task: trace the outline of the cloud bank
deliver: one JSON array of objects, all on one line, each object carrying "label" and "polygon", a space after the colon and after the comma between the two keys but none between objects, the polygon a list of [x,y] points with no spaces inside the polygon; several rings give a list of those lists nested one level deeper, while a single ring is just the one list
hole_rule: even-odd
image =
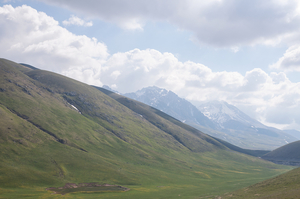
[{"label": "cloud bank", "polygon": [[[257,68],[242,74],[235,72],[214,72],[205,65],[189,61],[181,62],[171,53],[165,52],[163,53],[153,49],[134,49],[130,51],[109,55],[106,45],[93,38],[73,34],[61,26],[51,17],[28,6],[23,6],[14,8],[8,4],[0,8],[0,37],[1,47],[0,52],[3,57],[14,61],[27,63],[42,69],[53,71],[92,85],[101,86],[105,84],[122,93],[132,92],[142,88],[153,85],[171,90],[180,96],[192,101],[217,100],[224,100],[237,106],[253,117],[267,124],[275,124],[279,127],[286,127],[300,129],[300,83],[291,83],[283,72],[268,74],[264,71]],[[286,57],[297,63],[298,59],[293,59],[293,50],[300,51],[296,48],[291,50],[291,54],[287,53]]]}]

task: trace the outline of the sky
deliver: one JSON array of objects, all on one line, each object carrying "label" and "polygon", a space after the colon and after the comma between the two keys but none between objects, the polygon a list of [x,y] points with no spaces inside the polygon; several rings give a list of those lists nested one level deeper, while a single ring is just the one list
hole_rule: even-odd
[{"label": "sky", "polygon": [[267,125],[282,129],[300,129],[300,2],[296,0],[271,0],[267,1],[255,0],[208,0],[204,1],[190,0],[108,0],[71,0],[0,0],[0,57],[20,63],[26,63],[42,69],[58,73],[91,85],[101,86],[106,85],[121,93],[134,92],[145,87],[154,86],[167,89],[192,102],[196,105],[204,101],[215,100],[223,100],[237,107],[250,116]]}]

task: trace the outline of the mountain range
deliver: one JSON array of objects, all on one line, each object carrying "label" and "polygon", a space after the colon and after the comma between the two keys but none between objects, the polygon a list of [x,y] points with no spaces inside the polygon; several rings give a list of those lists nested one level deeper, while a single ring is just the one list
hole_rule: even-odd
[{"label": "mountain range", "polygon": [[272,150],[286,144],[298,140],[295,137],[281,130],[266,126],[247,115],[234,106],[222,101],[214,101],[203,103],[197,107],[188,101],[180,97],[171,91],[153,86],[154,87],[147,87],[133,93],[124,94],[124,96],[134,99],[154,107],[172,116],[177,119],[198,129],[210,135],[223,140],[240,147],[245,148],[259,150]]},{"label": "mountain range", "polygon": [[[252,156],[260,156],[267,152],[246,150],[235,146],[223,140],[217,139],[202,132],[157,109],[101,88],[96,88],[58,74],[17,63],[0,58],[0,198],[65,198],[66,196],[53,195],[52,187],[60,187],[70,193],[66,197],[79,198],[148,198],[172,198],[180,196],[186,198],[204,197],[213,194],[220,194],[242,188],[288,171],[291,167],[274,164]],[[100,193],[74,187],[76,185],[96,183],[118,185],[128,188],[126,192],[106,190]],[[71,190],[69,184],[74,185]]]}]

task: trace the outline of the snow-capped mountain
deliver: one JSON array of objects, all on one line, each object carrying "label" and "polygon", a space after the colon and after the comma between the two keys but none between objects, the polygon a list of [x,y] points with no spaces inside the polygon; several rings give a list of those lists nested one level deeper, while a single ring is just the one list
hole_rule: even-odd
[{"label": "snow-capped mountain", "polygon": [[181,98],[171,91],[153,86],[154,87],[150,87],[144,88],[134,93],[123,94],[125,96],[131,98],[144,103],[164,112],[173,117],[183,122],[190,124],[194,124],[201,125],[207,127],[214,128],[214,123],[206,117],[192,104],[185,99]]},{"label": "snow-capped mountain", "polygon": [[199,110],[215,124],[215,129],[222,132],[226,134],[223,138],[224,139],[239,146],[245,145],[248,148],[256,148],[256,146],[260,146],[261,149],[274,149],[289,143],[297,140],[296,138],[281,130],[271,127],[269,127],[250,117],[238,109],[238,108],[223,101],[211,101],[202,104],[196,108],[200,109]]},{"label": "snow-capped mountain", "polygon": [[251,126],[253,128],[266,128],[266,126],[257,121],[258,120],[253,119],[241,111],[236,107],[232,105],[231,105],[224,101],[211,101],[209,102],[203,103],[203,104],[197,107],[203,114],[216,124],[217,127],[222,129],[227,128],[228,128],[228,123],[232,121],[238,122],[243,124],[247,126]]},{"label": "snow-capped mountain", "polygon": [[162,111],[173,117],[194,127],[211,136],[222,139],[240,147],[252,149],[260,149],[271,150],[297,140],[296,138],[280,130],[266,126],[242,112],[236,107],[225,102],[213,101],[205,103],[198,107],[195,106],[185,99],[181,98],[171,91],[153,86],[151,87],[144,88],[136,92],[124,94],[125,96],[144,103]]}]

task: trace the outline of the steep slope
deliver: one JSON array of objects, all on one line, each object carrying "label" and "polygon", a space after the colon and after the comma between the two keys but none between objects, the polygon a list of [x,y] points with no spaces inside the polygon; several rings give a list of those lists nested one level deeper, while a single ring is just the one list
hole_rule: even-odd
[{"label": "steep slope", "polygon": [[256,120],[253,119],[244,113],[234,106],[229,104],[225,102],[215,101],[211,101],[198,106],[199,110],[206,116],[215,124],[216,130],[220,131],[226,134],[222,138],[229,142],[241,147],[252,149],[260,149],[271,150],[277,148],[286,144],[297,140],[296,138],[288,134],[283,131],[270,127],[264,125]]},{"label": "steep slope", "polygon": [[[38,70],[6,60],[0,59],[0,172],[0,197],[5,198],[45,198],[54,197],[44,188],[52,186],[60,187],[67,183],[94,182],[125,185],[133,190],[125,193],[101,193],[102,197],[119,198],[158,198],[178,196],[183,193],[188,197],[207,195],[215,191],[216,186],[219,193],[249,185],[284,172],[290,168],[282,166],[277,166],[267,162],[231,151],[227,147],[216,140],[202,133],[196,133],[187,126],[179,126],[163,117],[143,109],[143,117],[95,88],[63,76],[42,70]],[[71,196],[85,198],[95,198],[99,195],[79,193]]]},{"label": "steep slope", "polygon": [[222,196],[218,196],[215,198],[220,199],[245,199],[243,198],[252,199],[264,199],[268,198],[277,199],[286,199],[299,198],[299,192],[300,186],[299,188],[300,180],[300,168],[298,168],[281,175],[271,179],[256,184],[231,193],[228,193]]},{"label": "steep slope", "polygon": [[263,158],[263,159],[271,161],[278,164],[283,164],[287,165],[300,166],[300,141],[296,141],[283,146],[268,153],[261,157]]}]

